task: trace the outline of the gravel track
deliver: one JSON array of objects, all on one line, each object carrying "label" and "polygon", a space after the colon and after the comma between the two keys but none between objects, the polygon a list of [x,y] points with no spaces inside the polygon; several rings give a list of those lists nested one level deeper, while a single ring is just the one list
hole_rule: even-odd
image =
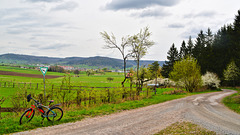
[{"label": "gravel track", "polygon": [[170,101],[137,109],[126,111],[104,116],[84,119],[84,120],[72,123],[68,123],[49,127],[40,128],[28,131],[16,133],[14,134],[43,134],[78,135],[125,135],[132,134],[141,135],[152,134],[156,133],[170,125],[178,121],[190,121],[203,127],[216,132],[219,134],[240,134],[240,115],[237,114],[230,110],[220,103],[221,99],[226,96],[231,95],[237,91],[224,90],[221,92],[208,93],[197,95],[191,96],[184,98]]}]

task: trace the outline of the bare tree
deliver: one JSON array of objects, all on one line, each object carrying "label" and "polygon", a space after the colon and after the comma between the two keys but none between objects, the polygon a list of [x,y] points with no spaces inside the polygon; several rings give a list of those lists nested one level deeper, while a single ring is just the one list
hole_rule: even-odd
[{"label": "bare tree", "polygon": [[107,32],[103,31],[105,32],[100,32],[100,33],[104,40],[106,44],[104,47],[107,49],[118,49],[120,52],[122,56],[124,65],[123,70],[124,68],[124,79],[121,84],[122,84],[123,88],[124,86],[124,82],[125,82],[127,78],[126,73],[126,64],[127,58],[131,56],[132,54],[132,52],[125,49],[129,46],[130,37],[129,39],[129,36],[123,37],[122,38],[122,42],[119,46],[117,43],[116,38],[113,33],[112,33],[111,37]]},{"label": "bare tree", "polygon": [[145,27],[144,29],[141,29],[139,33],[135,35],[130,38],[130,42],[132,46],[132,57],[136,60],[137,64],[137,81],[138,79],[137,87],[138,87],[140,83],[139,72],[139,67],[140,59],[144,56],[146,55],[147,51],[147,49],[151,47],[153,44],[154,46],[154,42],[149,39],[151,35],[151,33],[149,31],[149,27]]}]

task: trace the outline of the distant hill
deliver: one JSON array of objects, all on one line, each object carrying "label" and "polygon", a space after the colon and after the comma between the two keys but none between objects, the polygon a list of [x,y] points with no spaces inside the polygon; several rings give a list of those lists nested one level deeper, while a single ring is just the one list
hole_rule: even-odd
[{"label": "distant hill", "polygon": [[[4,63],[21,64],[43,64],[56,65],[54,64],[63,65],[81,65],[96,66],[101,68],[106,67],[111,67],[116,69],[120,69],[123,68],[123,60],[119,59],[112,58],[106,57],[100,57],[100,56],[84,58],[86,57],[71,57],[61,58],[49,57],[35,56],[29,55],[9,54],[2,54],[4,55],[0,55],[0,63]],[[136,62],[133,60],[128,60],[127,63],[127,67],[131,67],[136,66]],[[146,65],[151,64],[155,61],[146,60],[142,60],[141,62],[140,60],[140,65]],[[159,64],[162,66],[164,62],[165,61],[159,61]]]}]

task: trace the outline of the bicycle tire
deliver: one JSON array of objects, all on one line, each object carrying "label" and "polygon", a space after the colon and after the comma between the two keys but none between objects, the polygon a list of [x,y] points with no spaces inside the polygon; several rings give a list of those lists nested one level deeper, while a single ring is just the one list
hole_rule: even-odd
[{"label": "bicycle tire", "polygon": [[22,115],[19,122],[20,122],[20,125],[24,123],[27,123],[31,121],[34,116],[35,112],[35,110],[31,108],[30,108],[26,110]]},{"label": "bicycle tire", "polygon": [[51,107],[49,111],[48,109],[47,116],[48,121],[57,121],[61,120],[61,119],[63,116],[63,110],[61,108],[57,107],[52,107],[52,109]]}]

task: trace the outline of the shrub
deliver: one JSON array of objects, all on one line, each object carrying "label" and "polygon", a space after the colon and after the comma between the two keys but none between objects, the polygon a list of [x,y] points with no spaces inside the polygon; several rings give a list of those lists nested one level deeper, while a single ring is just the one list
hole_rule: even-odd
[{"label": "shrub", "polygon": [[108,77],[107,80],[109,81],[113,81],[115,79],[111,77]]},{"label": "shrub", "polygon": [[183,59],[180,61],[176,61],[173,66],[173,70],[174,71],[170,72],[170,79],[174,80],[176,82],[181,86],[185,88],[188,92],[192,92],[197,90],[201,84],[201,79],[200,66],[198,66],[197,61],[197,60],[191,57],[186,57],[188,58]]},{"label": "shrub", "polygon": [[215,89],[219,88],[220,84],[220,81],[218,77],[215,73],[209,72],[206,73],[206,74],[202,76],[203,85],[206,86],[207,86],[208,89]]}]

